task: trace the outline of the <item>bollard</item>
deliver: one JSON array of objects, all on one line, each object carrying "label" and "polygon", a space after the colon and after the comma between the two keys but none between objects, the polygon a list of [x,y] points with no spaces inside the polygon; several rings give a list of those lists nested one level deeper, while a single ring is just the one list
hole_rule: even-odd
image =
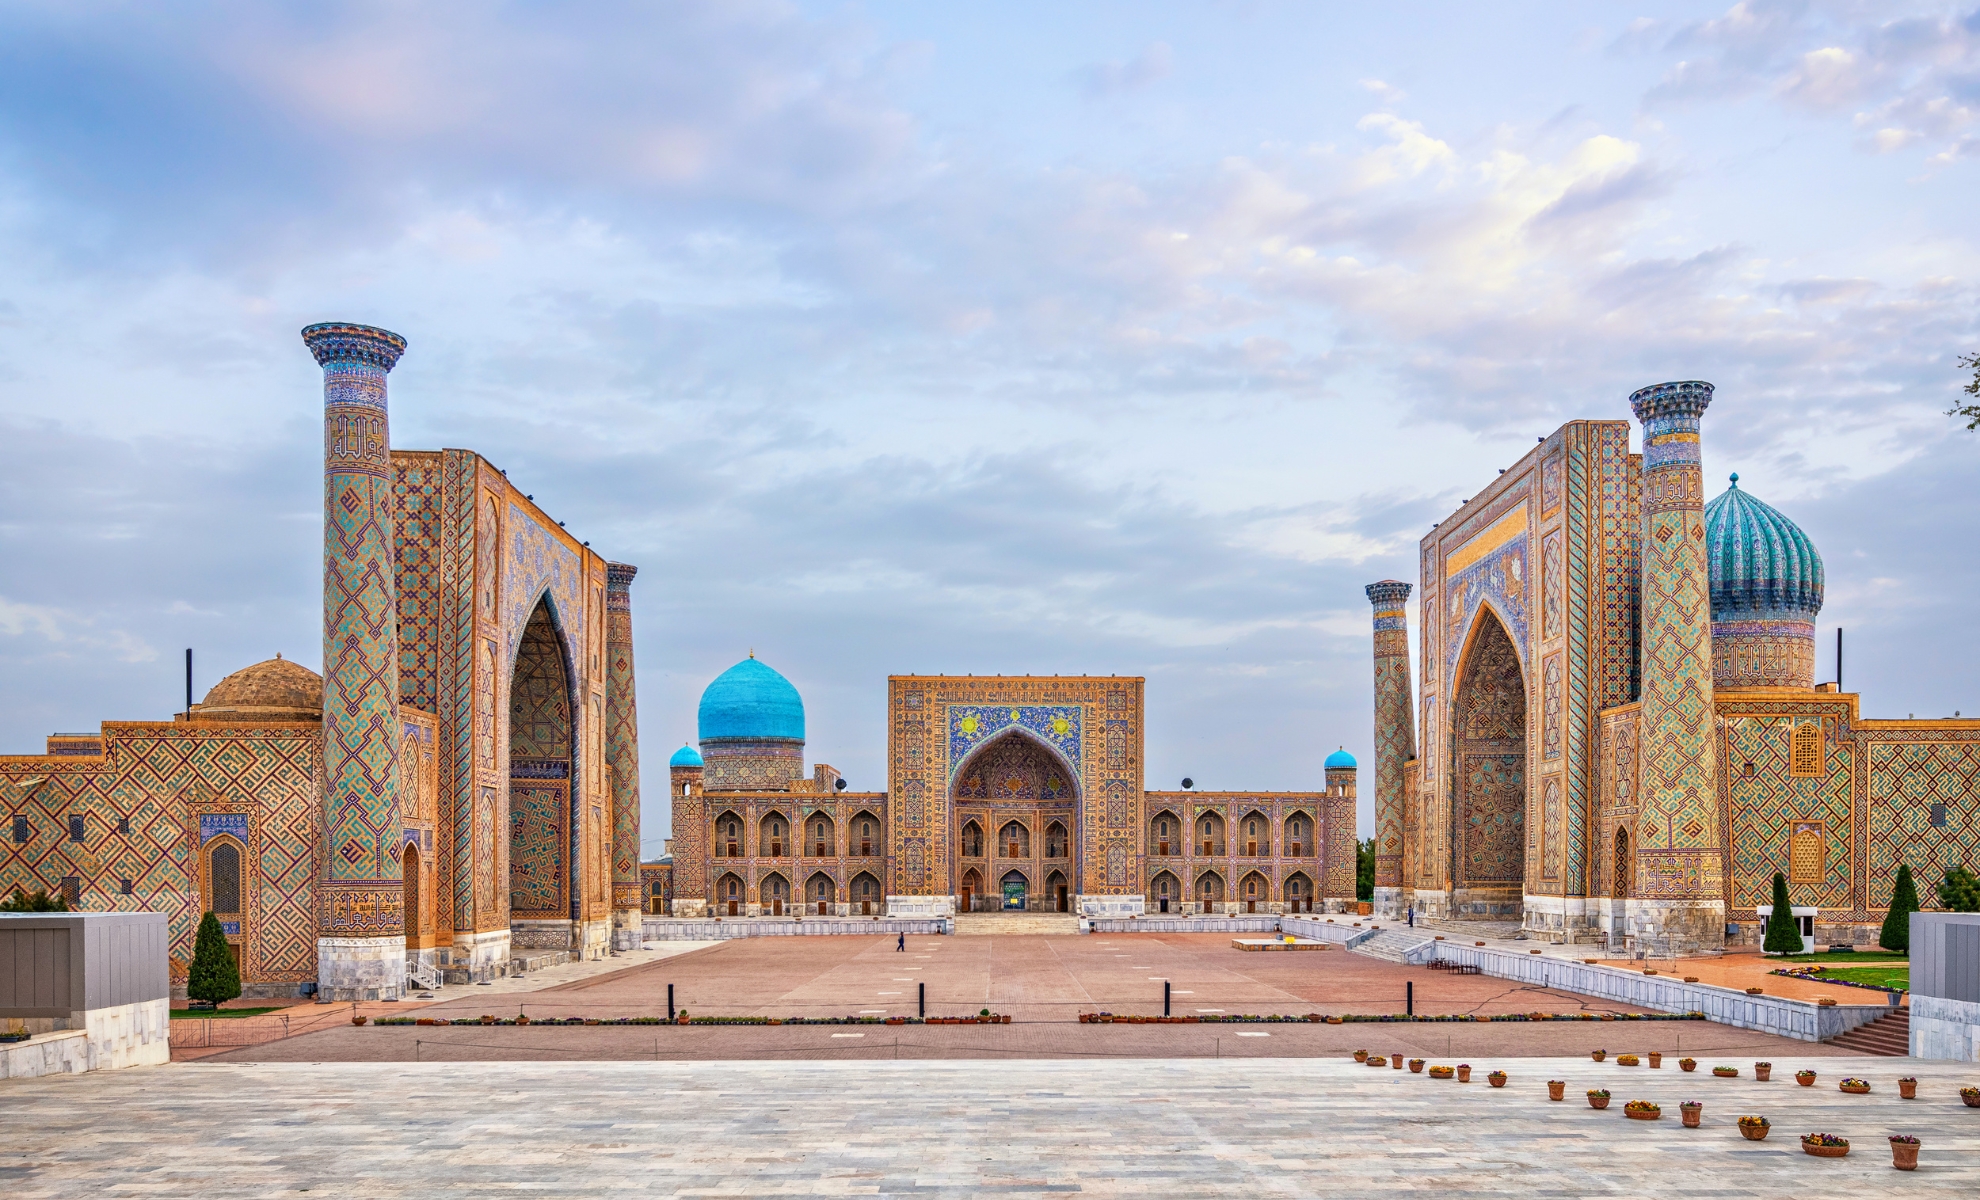
[{"label": "bollard", "polygon": [[676,1012],[675,1008],[674,985],[670,982],[667,987],[667,994],[668,1018],[670,1022],[674,1021]]},{"label": "bollard", "polygon": [[1414,1016],[1413,991],[1413,980],[1406,981],[1406,1015]]},{"label": "bollard", "polygon": [[918,983],[918,1017],[925,1018],[925,983]]}]

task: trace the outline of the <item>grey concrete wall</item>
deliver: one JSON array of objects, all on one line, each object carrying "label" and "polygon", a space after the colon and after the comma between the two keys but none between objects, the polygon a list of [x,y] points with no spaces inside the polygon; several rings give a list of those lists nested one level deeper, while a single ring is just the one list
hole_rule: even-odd
[{"label": "grey concrete wall", "polygon": [[1980,913],[1916,912],[1910,914],[1910,990],[1914,997],[1923,996],[1980,1004]]},{"label": "grey concrete wall", "polygon": [[170,997],[166,915],[159,913],[105,913],[0,914],[0,1017],[66,1017],[89,1010],[116,1008]]},{"label": "grey concrete wall", "polygon": [[1910,1002],[1909,1037],[1909,1054],[1916,1058],[1966,1062],[1980,1061],[1980,1003],[1919,995],[1914,992]]}]

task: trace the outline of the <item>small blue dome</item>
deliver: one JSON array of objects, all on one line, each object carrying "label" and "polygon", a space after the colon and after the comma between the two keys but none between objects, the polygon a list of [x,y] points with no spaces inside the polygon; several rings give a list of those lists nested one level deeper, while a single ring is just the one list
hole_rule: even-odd
[{"label": "small blue dome", "polygon": [[1811,620],[1823,605],[1824,575],[1822,560],[1806,534],[1782,513],[1738,488],[1738,475],[1733,474],[1730,487],[1704,508],[1711,616],[1715,620],[1778,616],[1801,616]]},{"label": "small blue dome", "polygon": [[802,698],[786,678],[752,656],[728,669],[708,685],[700,700],[698,715],[698,737],[703,742],[720,739],[803,741],[806,733]]},{"label": "small blue dome", "polygon": [[673,753],[668,764],[670,768],[689,767],[699,768],[704,766],[702,757],[696,749],[689,745],[685,745]]},{"label": "small blue dome", "polygon": [[1357,769],[1357,760],[1343,748],[1331,754],[1324,760],[1324,769]]}]

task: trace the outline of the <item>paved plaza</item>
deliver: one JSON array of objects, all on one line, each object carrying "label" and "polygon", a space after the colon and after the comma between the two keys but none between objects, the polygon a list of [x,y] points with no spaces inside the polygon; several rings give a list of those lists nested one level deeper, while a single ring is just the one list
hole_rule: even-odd
[{"label": "paved plaza", "polygon": [[[1848,1066],[1876,1086],[1869,1097],[1839,1094],[1836,1059],[1807,1059],[1824,1077],[1808,1089],[1786,1078],[1803,1060],[1775,1055],[1775,1081],[1729,1080],[1566,1059],[1475,1060],[1471,1084],[1358,1066],[1349,1060],[826,1063],[189,1064],[23,1081],[0,1088],[0,1191],[12,1199],[113,1195],[231,1197],[429,1195],[903,1196],[1354,1196],[1404,1192],[1444,1195],[1811,1197],[1906,1195],[1970,1197],[1980,1190],[1980,1110],[1962,1107],[1955,1089],[1976,1079],[1973,1067],[1855,1059]],[[1801,1132],[1838,1132],[1854,1144],[1844,1160],[1805,1157],[1795,1140]],[[1919,1170],[1893,1172],[1885,1137],[1898,1131],[1923,1139]],[[1775,1129],[1764,1143],[1742,1140],[1733,1121],[1746,1112],[1768,1115]],[[1625,1120],[1621,1103],[1641,1096],[1665,1106],[1658,1122]],[[1704,1128],[1682,1129],[1676,1104],[1691,1097],[1705,1102]],[[1905,1072],[1922,1078],[1920,1100],[1899,1100],[1894,1080]],[[1616,1096],[1609,1111],[1591,1111],[1582,1095],[1599,1084]],[[1567,1102],[1546,1100],[1547,1078],[1567,1080]],[[1482,1081],[1495,1064],[1512,1075],[1502,1091]]]}]

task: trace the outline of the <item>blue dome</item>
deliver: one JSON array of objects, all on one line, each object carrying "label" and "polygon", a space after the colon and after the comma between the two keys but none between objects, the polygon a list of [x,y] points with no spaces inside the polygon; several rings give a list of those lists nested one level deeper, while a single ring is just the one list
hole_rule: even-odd
[{"label": "blue dome", "polygon": [[1712,620],[1795,615],[1812,620],[1823,604],[1824,574],[1821,558],[1804,532],[1783,514],[1738,488],[1735,473],[1729,488],[1704,508]]},{"label": "blue dome", "polygon": [[689,767],[699,768],[704,766],[702,757],[696,749],[689,745],[685,745],[673,753],[668,764],[670,768]]},{"label": "blue dome", "polygon": [[702,742],[719,739],[803,741],[806,734],[802,698],[787,679],[752,656],[728,669],[708,685],[699,701],[698,734]]},{"label": "blue dome", "polygon": [[1357,769],[1357,760],[1343,748],[1331,754],[1324,760],[1324,769]]}]

